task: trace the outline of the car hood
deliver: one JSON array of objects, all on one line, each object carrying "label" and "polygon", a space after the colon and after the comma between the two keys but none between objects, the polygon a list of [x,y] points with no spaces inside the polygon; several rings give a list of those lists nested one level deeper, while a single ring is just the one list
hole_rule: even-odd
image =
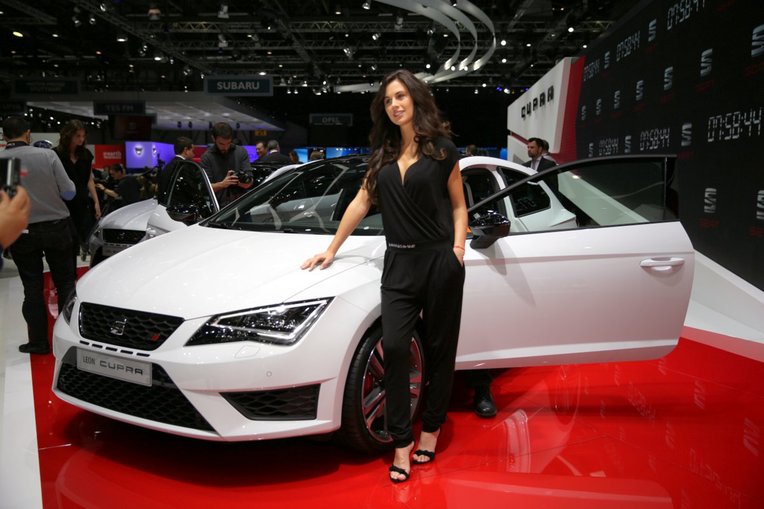
[{"label": "car hood", "polygon": [[157,199],[148,199],[121,207],[105,216],[100,220],[100,227],[104,229],[143,230],[145,231],[149,217],[157,205]]},{"label": "car hood", "polygon": [[300,270],[301,263],[314,254],[324,252],[333,237],[324,235],[223,230],[195,225],[138,244],[112,257],[90,270],[78,281],[77,292],[79,301],[183,317],[187,319],[287,301],[309,288],[383,255],[385,244],[383,236],[352,236],[347,239],[335,261],[328,269],[308,271]]}]

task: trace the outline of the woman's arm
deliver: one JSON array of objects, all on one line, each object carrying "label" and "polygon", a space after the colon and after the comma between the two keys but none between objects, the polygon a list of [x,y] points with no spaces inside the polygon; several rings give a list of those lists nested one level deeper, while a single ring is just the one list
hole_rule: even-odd
[{"label": "woman's arm", "polygon": [[94,203],[94,207],[95,216],[96,220],[100,219],[101,215],[100,205],[96,189],[92,172],[92,168],[91,170],[87,186],[89,193]]},{"label": "woman's arm", "polygon": [[468,222],[466,201],[465,200],[462,180],[458,162],[454,166],[449,177],[447,186],[451,203],[452,209],[454,228],[454,245],[453,249],[454,253],[463,265],[463,260]]},{"label": "woman's arm", "polygon": [[330,266],[336,253],[347,238],[364,218],[368,212],[371,206],[371,200],[364,183],[359,190],[357,194],[347,208],[340,222],[338,229],[333,238],[327,250],[323,253],[315,255],[304,262],[300,268],[311,270],[320,264],[320,269],[324,269]]}]

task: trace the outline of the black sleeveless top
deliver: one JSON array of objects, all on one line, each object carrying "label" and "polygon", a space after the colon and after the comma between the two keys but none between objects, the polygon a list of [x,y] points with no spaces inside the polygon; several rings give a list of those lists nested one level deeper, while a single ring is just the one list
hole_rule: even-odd
[{"label": "black sleeveless top", "polygon": [[452,141],[446,138],[439,138],[435,143],[436,152],[445,151],[445,159],[437,160],[423,155],[407,169],[402,182],[397,162],[391,163],[381,168],[378,177],[379,208],[381,212],[385,236],[389,245],[407,246],[438,241],[453,241],[454,231],[452,209],[447,184],[451,172],[459,157],[458,151]]}]

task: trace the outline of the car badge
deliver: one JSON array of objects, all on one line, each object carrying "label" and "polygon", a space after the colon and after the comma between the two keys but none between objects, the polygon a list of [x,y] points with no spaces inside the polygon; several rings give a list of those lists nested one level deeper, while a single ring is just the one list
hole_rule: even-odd
[{"label": "car badge", "polygon": [[128,320],[124,317],[120,319],[115,321],[110,328],[110,333],[117,336],[122,336],[124,332]]}]

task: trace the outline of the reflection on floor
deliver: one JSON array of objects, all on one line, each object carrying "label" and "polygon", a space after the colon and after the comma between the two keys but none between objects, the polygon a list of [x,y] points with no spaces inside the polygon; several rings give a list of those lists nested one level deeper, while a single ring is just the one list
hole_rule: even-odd
[{"label": "reflection on floor", "polygon": [[[302,439],[244,443],[212,443],[162,434],[103,418],[65,404],[51,394],[53,356],[33,356],[31,364],[42,502],[44,508],[102,507],[183,508],[209,507],[452,508],[759,508],[764,507],[764,363],[683,338],[673,353],[656,361],[513,369],[499,374],[493,386],[500,413],[494,419],[480,419],[471,412],[465,381],[458,376],[448,422],[443,427],[435,464],[414,468],[410,482],[393,486],[386,478],[391,454],[373,457],[355,455],[330,442]],[[12,498],[7,490],[0,493],[0,507],[30,507],[6,502]],[[14,473],[4,469],[3,475],[23,475],[23,464]],[[6,479],[2,486],[24,486]]]},{"label": "reflection on floor", "polygon": [[51,396],[53,357],[33,357],[33,382],[38,419],[37,430],[44,507],[105,507],[117,500],[129,507],[215,507],[225,503],[226,507],[264,507],[504,507],[651,507],[762,507],[764,498],[761,432],[764,425],[764,365],[690,341],[682,341],[674,352],[661,360],[648,362],[516,369],[502,373],[494,384],[500,415],[487,421],[474,416],[466,404],[470,395],[457,390],[434,465],[416,468],[408,485],[394,486],[387,481],[385,467],[390,457],[359,457],[330,444],[301,439],[256,443],[220,444],[175,437],[122,424],[75,409]]}]

